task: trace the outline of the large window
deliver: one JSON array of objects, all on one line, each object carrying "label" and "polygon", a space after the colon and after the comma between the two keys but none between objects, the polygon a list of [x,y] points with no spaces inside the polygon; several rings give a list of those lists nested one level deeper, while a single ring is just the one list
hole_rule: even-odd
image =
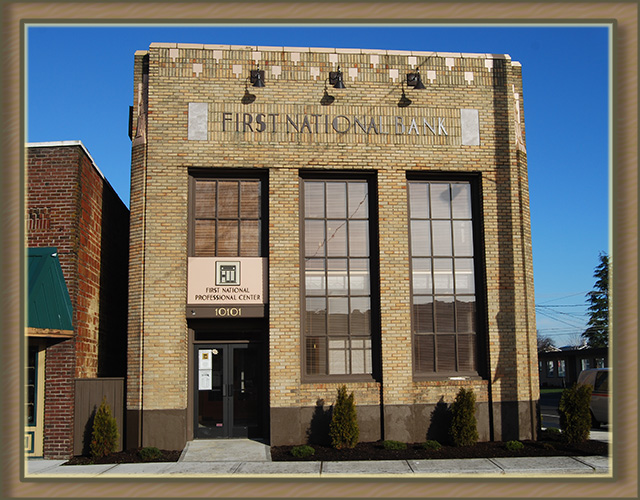
[{"label": "large window", "polygon": [[369,184],[365,179],[333,180],[303,179],[302,184],[303,210],[304,298],[303,327],[306,375],[351,375],[372,373],[372,342],[371,243],[369,219]]},{"label": "large window", "polygon": [[194,199],[193,204],[194,222],[193,255],[197,257],[224,257],[228,256],[257,257],[261,255],[261,180],[255,179],[194,178]]},{"label": "large window", "polygon": [[412,316],[414,351],[414,371],[418,374],[451,376],[477,374],[476,301],[471,186],[469,182],[451,182],[416,180],[408,180],[410,227],[410,245],[412,273]]}]

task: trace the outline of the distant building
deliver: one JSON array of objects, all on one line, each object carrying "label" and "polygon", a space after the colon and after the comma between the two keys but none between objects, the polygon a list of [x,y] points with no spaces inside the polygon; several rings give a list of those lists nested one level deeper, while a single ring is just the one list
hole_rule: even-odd
[{"label": "distant building", "polygon": [[327,435],[327,416],[342,383],[355,395],[362,441],[446,439],[446,429],[438,428],[437,409],[452,402],[461,387],[474,390],[481,441],[535,438],[539,393],[521,65],[505,55],[156,43],[135,54],[133,120],[127,410],[128,445],[181,449],[188,440],[250,436],[265,439],[273,445],[298,444]]},{"label": "distant building", "polygon": [[28,284],[27,332],[28,385],[25,447],[27,456],[41,456],[47,458],[70,458],[74,449],[74,380],[101,377],[124,377],[126,370],[126,342],[129,211],[103,176],[80,141],[29,143],[26,150],[27,176],[27,211],[26,215]]},{"label": "distant building", "polygon": [[538,352],[539,374],[540,386],[543,388],[560,388],[570,387],[576,382],[581,371],[588,369],[595,368],[609,367],[608,358],[608,348],[590,348],[585,345],[580,347],[570,346],[561,347]]}]

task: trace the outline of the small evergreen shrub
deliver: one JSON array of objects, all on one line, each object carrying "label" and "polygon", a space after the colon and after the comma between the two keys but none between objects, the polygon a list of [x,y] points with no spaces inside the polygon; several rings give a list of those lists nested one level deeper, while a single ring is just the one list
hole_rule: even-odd
[{"label": "small evergreen shrub", "polygon": [[442,446],[438,441],[434,440],[427,440],[426,442],[422,444],[423,448],[430,450],[436,451],[441,450]]},{"label": "small evergreen shrub", "polygon": [[475,415],[475,395],[471,389],[467,390],[461,388],[458,393],[454,402],[451,407],[451,414],[452,418],[450,431],[452,440],[455,446],[468,446],[476,444],[479,438],[477,430],[477,421]]},{"label": "small evergreen shrub", "polygon": [[407,448],[407,444],[399,441],[389,440],[385,440],[382,444],[384,449],[387,450],[403,450]]},{"label": "small evergreen shrub", "polygon": [[301,446],[296,446],[291,449],[291,453],[294,457],[299,458],[305,458],[311,456],[315,454],[315,449],[308,445],[299,445]]},{"label": "small evergreen shrub", "polygon": [[524,449],[524,444],[519,441],[513,440],[505,443],[505,448],[510,451],[520,451]]},{"label": "small evergreen shrub", "polygon": [[590,385],[580,384],[582,385],[575,384],[570,388],[565,389],[562,393],[559,405],[560,423],[564,440],[569,443],[573,444],[583,442],[589,439],[591,424],[590,404],[592,389]]},{"label": "small evergreen shrub", "polygon": [[358,443],[359,435],[359,428],[357,420],[357,413],[355,405],[353,392],[348,397],[346,387],[344,385],[339,388],[336,402],[333,408],[330,425],[329,433],[333,447],[337,449],[352,448]]},{"label": "small evergreen shrub", "polygon": [[162,457],[162,452],[158,448],[154,447],[145,447],[138,451],[140,458],[144,461],[148,461],[157,460]]},{"label": "small evergreen shrub", "polygon": [[110,407],[104,396],[103,400],[94,417],[92,436],[90,447],[91,456],[94,458],[100,458],[109,455],[115,451],[118,445],[119,434],[116,421],[112,415]]}]

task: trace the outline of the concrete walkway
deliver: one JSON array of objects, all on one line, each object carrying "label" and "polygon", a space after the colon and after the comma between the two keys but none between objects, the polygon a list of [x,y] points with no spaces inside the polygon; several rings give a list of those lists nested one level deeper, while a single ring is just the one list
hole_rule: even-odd
[{"label": "concrete walkway", "polygon": [[[586,457],[532,457],[432,460],[358,461],[326,462],[271,462],[269,446],[261,442],[247,439],[232,439],[228,440],[205,440],[188,442],[178,462],[63,466],[66,460],[28,459],[26,477],[98,477],[102,478],[161,475],[165,477],[208,476],[246,476],[258,475],[321,477],[349,477],[365,475],[388,476],[409,475],[414,477],[431,476],[533,476],[588,474],[611,475],[609,458],[600,456]],[[592,432],[592,439],[609,440],[609,432]]]}]

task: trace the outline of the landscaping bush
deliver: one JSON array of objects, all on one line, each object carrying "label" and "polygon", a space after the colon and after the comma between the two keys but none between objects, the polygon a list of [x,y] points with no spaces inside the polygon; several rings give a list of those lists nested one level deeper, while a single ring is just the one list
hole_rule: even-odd
[{"label": "landscaping bush", "polygon": [[140,458],[144,461],[150,461],[160,459],[162,456],[162,452],[158,448],[154,447],[145,447],[138,451]]},{"label": "landscaping bush", "polygon": [[468,446],[476,444],[479,438],[477,430],[477,421],[475,415],[475,395],[471,389],[467,390],[461,388],[458,393],[454,402],[451,407],[451,416],[452,416],[450,433],[454,446]]},{"label": "landscaping bush", "polygon": [[299,458],[305,458],[311,456],[315,454],[315,449],[308,445],[299,445],[301,446],[296,446],[291,449],[291,453],[294,457]]},{"label": "landscaping bush", "polygon": [[520,451],[524,449],[524,444],[519,441],[513,440],[505,443],[505,448],[510,451]]},{"label": "landscaping bush", "polygon": [[564,440],[571,444],[580,443],[588,440],[590,434],[591,422],[590,404],[592,389],[591,385],[575,384],[570,388],[565,389],[562,394],[559,405],[560,423]]},{"label": "landscaping bush", "polygon": [[357,420],[357,415],[353,392],[347,397],[346,385],[339,388],[336,402],[333,408],[330,425],[329,433],[333,447],[337,449],[352,448],[358,443],[359,435],[359,428]]},{"label": "landscaping bush", "polygon": [[389,450],[403,450],[407,448],[407,444],[399,441],[389,440],[385,440],[382,444],[384,449]]},{"label": "landscaping bush", "polygon": [[436,451],[441,450],[442,446],[438,441],[434,440],[427,440],[426,442],[422,444],[423,448],[430,450]]},{"label": "landscaping bush", "polygon": [[110,407],[106,400],[103,396],[103,400],[94,417],[93,425],[92,438],[90,446],[91,456],[94,458],[100,458],[109,455],[115,451],[118,445],[119,435],[115,418],[112,415]]}]

